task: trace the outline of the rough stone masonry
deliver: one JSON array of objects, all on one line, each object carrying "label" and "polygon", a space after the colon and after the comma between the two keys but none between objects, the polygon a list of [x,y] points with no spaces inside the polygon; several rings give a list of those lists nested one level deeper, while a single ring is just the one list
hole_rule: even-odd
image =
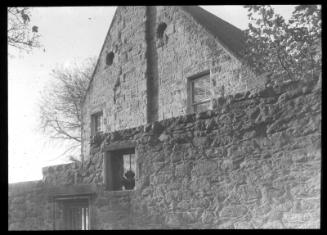
[{"label": "rough stone masonry", "polygon": [[[118,7],[99,57],[95,72],[83,105],[82,150],[83,156],[87,159],[89,155],[91,128],[90,122],[92,113],[103,111],[104,132],[108,132],[140,126],[150,122],[188,114],[188,105],[187,82],[189,77],[206,71],[210,72],[211,94],[212,98],[234,94],[238,92],[251,90],[264,85],[265,79],[259,79],[243,66],[237,54],[241,43],[239,38],[242,34],[241,30],[225,22],[218,21],[213,23],[223,27],[224,31],[220,32],[218,36],[213,34],[208,31],[206,22],[201,22],[202,18],[206,17],[209,13],[197,7],[179,7],[171,6],[141,7]],[[166,28],[161,39],[157,37],[158,27],[165,23]],[[107,56],[111,51],[114,55],[112,64],[108,65],[106,60]],[[199,16],[192,12],[193,8],[200,11],[201,15]],[[219,37],[227,37],[223,46]],[[217,20],[217,16],[211,16],[210,20]],[[234,40],[238,43],[231,44]]]},{"label": "rough stone masonry", "polygon": [[[25,189],[20,186],[11,185],[9,193],[9,229],[52,229],[52,207],[46,196],[48,187],[53,185],[96,184],[97,192],[91,203],[91,229],[201,228],[320,228],[321,129],[321,83],[305,82],[267,88],[255,93],[239,93],[229,98],[217,100],[217,107],[211,111],[168,119],[144,126],[105,134],[99,146],[93,145],[90,159],[83,164],[75,163],[45,168],[43,181]],[[103,162],[105,154],[102,150],[108,145],[121,143],[127,141],[135,141],[139,171],[135,191],[106,191],[103,184]]]},{"label": "rough stone masonry", "polygon": [[[61,203],[52,200],[52,189],[63,185],[68,191],[78,186],[92,186],[93,192],[90,202],[90,229],[163,229],[182,228],[186,229],[225,228],[320,228],[321,131],[321,80],[304,78],[300,81],[289,81],[273,85],[242,69],[240,62],[197,22],[193,20],[189,12],[177,7],[162,7],[119,7],[113,21],[83,107],[83,132],[85,161],[43,168],[43,181],[9,185],[9,216],[8,225],[10,230],[41,230],[64,229]],[[136,158],[136,186],[134,190],[110,191],[105,188],[105,160],[108,156],[108,150],[116,146],[123,146],[127,143],[134,143]],[[187,114],[186,77],[209,69],[213,94],[210,111]],[[90,141],[90,115],[103,109],[105,122],[105,132],[95,141]],[[164,21],[167,25],[166,38],[158,42],[154,37],[156,26]],[[115,52],[112,65],[106,66],[106,52]],[[224,85],[224,95],[219,93]],[[147,94],[148,88],[153,93]]]}]

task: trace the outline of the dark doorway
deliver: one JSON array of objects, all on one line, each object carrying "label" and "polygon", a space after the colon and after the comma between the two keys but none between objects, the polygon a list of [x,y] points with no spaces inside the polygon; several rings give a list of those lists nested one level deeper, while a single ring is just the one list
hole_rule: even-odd
[{"label": "dark doorway", "polygon": [[64,219],[65,229],[68,230],[88,230],[89,228],[89,205],[88,200],[78,199],[79,200],[74,199],[76,200],[68,200],[64,202]]}]

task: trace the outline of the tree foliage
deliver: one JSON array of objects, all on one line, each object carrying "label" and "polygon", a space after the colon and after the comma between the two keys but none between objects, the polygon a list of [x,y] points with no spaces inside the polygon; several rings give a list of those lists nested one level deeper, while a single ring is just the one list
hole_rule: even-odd
[{"label": "tree foliage", "polygon": [[282,16],[276,13],[270,5],[247,5],[248,15],[250,21],[249,28],[245,31],[246,39],[246,48],[244,54],[247,62],[254,68],[256,72],[261,73],[268,72],[272,74],[272,78],[287,78],[291,80],[296,80],[305,77],[315,77],[320,75],[321,69],[321,7],[317,5],[302,5],[296,6],[290,19],[286,22]]},{"label": "tree foliage", "polygon": [[41,130],[52,139],[67,142],[69,147],[65,153],[72,152],[76,153],[76,150],[80,150],[81,136],[81,124],[82,120],[81,113],[81,103],[86,93],[95,65],[95,59],[91,58],[78,65],[76,64],[69,68],[58,67],[52,70],[51,75],[52,79],[47,89],[43,92],[39,106],[40,110]]},{"label": "tree foliage", "polygon": [[8,17],[8,33],[7,38],[9,46],[19,49],[19,50],[28,51],[34,48],[40,47],[39,39],[40,35],[38,31],[38,26],[32,25],[30,23],[31,17],[31,13],[30,8],[26,7],[7,7]]}]

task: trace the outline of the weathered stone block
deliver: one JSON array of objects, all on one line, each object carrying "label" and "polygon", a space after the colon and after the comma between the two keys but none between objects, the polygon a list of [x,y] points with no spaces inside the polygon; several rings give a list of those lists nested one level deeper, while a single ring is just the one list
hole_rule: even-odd
[{"label": "weathered stone block", "polygon": [[229,219],[232,219],[240,217],[246,214],[247,210],[247,208],[243,206],[239,205],[234,205],[236,206],[230,206],[223,208],[221,212],[220,213],[220,217],[225,217]]},{"label": "weathered stone block", "polygon": [[169,139],[169,136],[167,134],[163,133],[159,136],[159,140],[161,141],[165,141]]},{"label": "weathered stone block", "polygon": [[205,146],[206,142],[207,144],[208,138],[206,137],[194,137],[193,142],[194,145],[198,147]]},{"label": "weathered stone block", "polygon": [[214,172],[217,168],[218,166],[216,161],[198,161],[195,165],[192,170],[192,174],[195,174],[199,176],[205,175],[209,175]]},{"label": "weathered stone block", "polygon": [[261,228],[266,229],[283,229],[284,227],[282,223],[279,221],[275,220],[273,221],[269,221],[261,226],[263,227]]},{"label": "weathered stone block", "polygon": [[253,229],[253,227],[251,223],[250,222],[242,221],[240,222],[236,222],[234,225],[235,229]]},{"label": "weathered stone block", "polygon": [[185,177],[190,175],[192,168],[192,167],[191,163],[185,163],[177,165],[176,164],[175,172],[175,176],[180,177]]}]

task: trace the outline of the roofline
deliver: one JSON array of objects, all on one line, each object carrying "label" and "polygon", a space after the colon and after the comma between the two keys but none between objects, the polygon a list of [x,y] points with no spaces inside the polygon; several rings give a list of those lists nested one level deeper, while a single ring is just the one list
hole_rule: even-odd
[{"label": "roofline", "polygon": [[95,68],[94,69],[89,83],[84,96],[82,100],[81,105],[83,106],[87,95],[94,77],[95,73],[96,72],[99,65],[100,59],[100,57],[104,49],[106,42],[106,41],[108,37],[114,21],[116,18],[118,7],[117,7],[115,11],[115,13],[113,17],[108,30],[106,36],[102,45],[102,47],[98,56],[98,57]]},{"label": "roofline", "polygon": [[[203,27],[206,32],[214,37],[222,46],[226,51],[241,62],[243,63],[244,62],[244,58],[240,55],[231,50],[228,46],[220,40],[220,39],[207,29],[207,27],[199,22],[198,21],[184,6],[177,6],[182,9],[183,13],[184,12],[192,18],[195,22]],[[242,30],[230,23],[215,15],[210,12],[199,6],[195,6],[200,8],[209,14],[210,14],[224,22],[232,27],[233,27],[243,32],[243,30]]]},{"label": "roofline", "polygon": [[[224,44],[221,40],[208,30],[206,26],[197,21],[195,17],[193,17],[191,13],[189,13],[187,9],[184,8],[184,6],[176,6],[179,8],[185,13],[193,19],[197,24],[201,25],[208,34],[212,35],[214,39],[218,41],[227,52],[236,59],[243,63],[245,62],[243,57],[229,49],[230,48]],[[97,62],[91,77],[90,81],[86,90],[85,95],[82,100],[81,105],[83,106],[85,102],[86,97],[89,91],[91,84],[93,81],[94,77],[99,65],[100,57],[104,49],[105,44],[108,37],[114,21],[116,18],[117,14],[118,6],[113,17],[111,22],[103,44],[99,54]],[[242,30],[228,22],[213,14],[199,6],[196,7],[198,7],[210,14],[216,17],[233,27],[243,32]]]}]

